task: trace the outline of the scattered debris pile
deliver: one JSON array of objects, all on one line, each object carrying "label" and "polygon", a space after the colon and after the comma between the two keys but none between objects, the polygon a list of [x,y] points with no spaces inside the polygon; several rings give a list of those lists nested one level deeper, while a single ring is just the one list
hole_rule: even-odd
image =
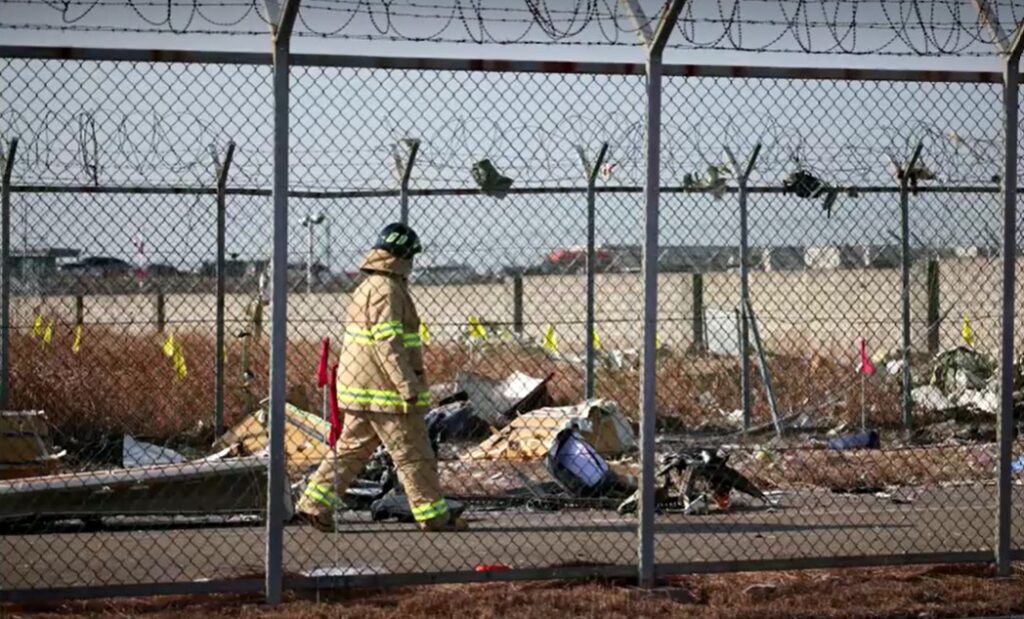
[{"label": "scattered debris pile", "polygon": [[912,396],[915,402],[926,410],[935,411],[947,411],[958,408],[972,410],[991,414],[995,414],[999,407],[998,384],[995,361],[986,355],[968,347],[961,346],[944,351],[936,356],[928,383],[913,389]]},{"label": "scattered debris pile", "polygon": [[[713,509],[725,511],[731,507],[732,495],[734,490],[756,499],[765,505],[771,505],[768,497],[744,475],[728,464],[729,457],[712,448],[704,448],[697,450],[683,450],[667,456],[657,474],[662,483],[656,490],[655,502],[662,511],[680,511],[686,514],[704,514]],[[636,511],[639,500],[638,492],[619,505],[617,512],[624,514]]]},{"label": "scattered debris pile", "polygon": [[465,457],[470,460],[481,459],[520,461],[538,460],[546,456],[561,430],[568,427],[576,427],[582,438],[594,447],[602,456],[615,458],[626,454],[637,448],[631,427],[614,402],[606,400],[591,400],[575,406],[542,408],[519,416],[498,432],[467,453]]},{"label": "scattered debris pile", "polygon": [[[14,466],[0,468],[7,480],[0,482],[0,527],[47,527],[58,522],[79,521],[93,528],[102,526],[105,518],[126,517],[156,520],[183,517],[210,517],[233,519],[249,516],[255,522],[266,509],[267,461],[264,449],[255,444],[261,440],[266,443],[258,413],[245,420],[229,434],[238,440],[207,456],[190,460],[177,451],[126,435],[121,439],[120,468],[82,472],[58,472],[65,452],[56,452],[50,442],[43,412],[17,413],[0,413],[0,455]],[[294,408],[290,413],[304,419],[306,415]],[[287,513],[293,508],[289,497],[285,503]]]},{"label": "scattered debris pile", "polygon": [[543,379],[538,379],[519,372],[514,372],[504,380],[498,381],[473,373],[465,372],[458,375],[456,381],[458,390],[466,393],[466,401],[470,403],[472,414],[491,427],[497,429],[503,428],[519,415],[539,408],[554,405],[547,387],[554,375],[549,375]]},{"label": "scattered debris pile", "polygon": [[1,411],[0,416],[0,480],[12,479],[50,474],[55,472],[66,452],[57,450],[53,445],[46,420],[45,413],[41,411]]},{"label": "scattered debris pile", "polygon": [[[742,433],[734,427],[714,439],[714,447],[696,447],[692,442],[658,450],[663,453],[656,499],[659,510],[694,515],[732,509],[735,497],[747,496],[739,505],[773,506],[763,489],[805,486],[844,492],[878,492],[892,496],[891,489],[918,484],[991,479],[994,463],[993,446],[980,443],[994,439],[994,415],[999,405],[996,364],[989,356],[963,346],[936,355],[927,381],[911,392],[916,405],[932,413],[913,440],[941,444],[924,447],[887,436],[874,429],[848,427],[817,411],[791,411],[777,420],[786,433],[752,449],[728,444]],[[465,371],[449,384],[433,386],[434,407],[427,416],[428,430],[452,509],[556,509],[575,506],[633,512],[637,505],[637,444],[633,428],[613,400],[595,399],[568,406],[555,406],[547,387],[554,376],[536,378],[517,372],[500,381]],[[82,475],[61,471],[65,453],[53,447],[42,412],[0,412],[0,480],[0,517],[0,523],[76,518],[96,520],[112,516],[259,515],[266,509],[267,412],[263,406],[216,439],[214,455],[198,458],[125,434],[121,446],[121,467]],[[368,512],[374,520],[412,521],[409,505],[389,454],[381,446],[343,497],[349,509]],[[329,422],[289,402],[285,422],[286,469],[291,483],[287,511],[314,469],[332,453],[328,446]],[[1019,363],[1015,399],[1024,402],[1024,365]],[[746,430],[747,441],[772,428],[766,424]],[[741,412],[723,415],[729,426],[741,423]]]},{"label": "scattered debris pile", "polygon": [[[311,469],[316,467],[330,452],[327,442],[330,429],[329,423],[320,417],[305,411],[291,404],[285,404],[285,451],[286,467],[289,477],[293,482],[301,478]],[[265,401],[263,407],[247,417],[228,431],[216,441],[215,448],[222,449],[236,445],[241,455],[252,456],[266,456],[269,443],[267,432],[267,411]]]}]

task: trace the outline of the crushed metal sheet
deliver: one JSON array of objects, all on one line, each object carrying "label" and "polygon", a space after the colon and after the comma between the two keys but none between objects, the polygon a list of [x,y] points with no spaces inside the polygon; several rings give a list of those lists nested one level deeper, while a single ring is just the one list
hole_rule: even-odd
[{"label": "crushed metal sheet", "polygon": [[53,445],[44,411],[0,411],[0,480],[21,478],[52,474],[56,471],[62,458],[66,455],[65,451],[58,451]]},{"label": "crushed metal sheet", "polygon": [[614,402],[607,400],[593,400],[573,406],[544,408],[519,416],[500,432],[467,453],[464,457],[468,459],[481,460],[499,459],[517,461],[526,461],[542,459],[546,456],[553,441],[560,430],[575,424],[578,428],[582,437],[604,457],[618,457],[636,448],[636,441],[631,427]]},{"label": "crushed metal sheet", "polygon": [[[301,479],[309,470],[318,466],[323,459],[331,454],[327,443],[330,427],[329,422],[318,416],[305,411],[291,404],[286,404],[285,444],[286,467],[290,479],[294,482]],[[229,430],[216,441],[215,448],[225,448],[237,443],[243,455],[255,455],[264,453],[268,445],[268,436],[265,424],[266,412],[264,408],[248,416]]]},{"label": "crushed metal sheet", "polygon": [[122,441],[122,467],[128,468],[166,464],[175,464],[185,462],[184,456],[174,450],[136,439],[130,435],[125,434]]},{"label": "crushed metal sheet", "polygon": [[[266,459],[252,457],[212,462],[202,461],[91,472],[86,475],[72,473],[0,482],[0,520],[24,518],[63,518],[80,516],[179,515],[260,513],[266,508]],[[291,510],[291,501],[286,499],[286,512]]]},{"label": "crushed metal sheet", "polygon": [[[469,401],[473,404],[475,415],[493,427],[499,429],[508,425],[511,417],[508,412],[515,410],[518,404],[545,386],[550,377],[538,379],[517,371],[500,382],[477,374],[466,372],[460,373],[457,378],[458,388],[466,393]],[[550,403],[549,398],[540,397],[539,405],[543,406]],[[534,407],[529,407],[519,413],[526,412]]]},{"label": "crushed metal sheet", "polygon": [[943,411],[954,407],[953,403],[942,391],[939,387],[930,384],[919,386],[911,390],[911,397],[914,403],[929,411]]}]

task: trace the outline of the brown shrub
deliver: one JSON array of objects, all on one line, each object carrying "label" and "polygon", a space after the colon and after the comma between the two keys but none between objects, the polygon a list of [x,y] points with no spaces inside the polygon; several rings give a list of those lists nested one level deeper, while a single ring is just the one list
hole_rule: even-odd
[{"label": "brown shrub", "polygon": [[[179,381],[170,360],[161,350],[165,335],[127,335],[112,327],[86,326],[79,353],[71,352],[72,326],[59,324],[49,346],[21,331],[12,337],[12,408],[45,410],[62,441],[86,441],[127,432],[172,444],[208,444],[212,439],[215,352],[212,337],[183,331],[174,334],[184,353],[189,374]],[[722,425],[721,411],[739,408],[738,370],[736,360],[666,353],[658,358],[657,420],[664,430]],[[583,396],[584,371],[581,365],[551,358],[539,349],[527,349],[515,343],[500,343],[477,351],[455,345],[426,347],[427,372],[434,383],[452,381],[461,369],[473,371],[493,378],[503,378],[516,369],[538,377],[554,374],[550,389],[557,403],[578,402]],[[860,385],[852,371],[831,360],[772,357],[769,361],[778,402],[783,413],[803,410],[849,421],[860,418]],[[268,338],[252,341],[249,357],[253,380],[249,389],[242,385],[242,341],[229,337],[226,346],[225,422],[229,426],[254,408],[267,392]],[[288,348],[287,372],[290,400],[300,406],[316,408],[320,399],[314,381],[319,348],[315,342],[293,341]],[[596,395],[617,401],[625,414],[636,421],[639,404],[639,372],[634,368],[615,370],[600,367],[596,375]],[[869,381],[867,394],[870,419],[875,425],[894,427],[900,421],[897,382],[876,377]],[[753,378],[755,424],[770,419],[767,405],[757,377]]]}]

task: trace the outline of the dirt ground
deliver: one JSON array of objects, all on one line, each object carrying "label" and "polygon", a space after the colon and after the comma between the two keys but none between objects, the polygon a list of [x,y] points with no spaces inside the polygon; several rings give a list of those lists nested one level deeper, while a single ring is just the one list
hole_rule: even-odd
[{"label": "dirt ground", "polygon": [[1024,569],[1019,565],[1010,579],[995,579],[992,567],[982,565],[707,575],[674,577],[652,592],[642,591],[625,582],[549,582],[438,586],[383,590],[351,590],[332,593],[319,599],[300,598],[291,593],[280,608],[266,608],[257,596],[216,596],[84,601],[45,604],[31,607],[0,606],[0,618],[23,618],[141,617],[159,619],[199,616],[210,618],[296,619],[310,617],[372,619],[422,617],[510,618],[545,617],[670,617],[731,619],[799,618],[850,619],[989,617],[1024,614]]}]

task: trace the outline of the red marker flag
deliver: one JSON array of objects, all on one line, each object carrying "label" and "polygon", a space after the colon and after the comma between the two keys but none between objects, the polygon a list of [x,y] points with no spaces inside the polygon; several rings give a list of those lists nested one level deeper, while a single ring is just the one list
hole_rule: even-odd
[{"label": "red marker flag", "polygon": [[867,353],[866,344],[866,340],[863,338],[859,338],[859,351],[860,361],[858,367],[858,372],[866,376],[871,376],[875,374],[876,370]]},{"label": "red marker flag", "polygon": [[329,446],[333,449],[342,431],[342,426],[337,399],[337,378],[338,364],[332,364],[329,375],[329,391],[328,398],[330,427]]},{"label": "red marker flag", "polygon": [[322,341],[321,351],[319,361],[317,372],[317,387],[322,388],[328,385],[329,379],[328,375],[329,359],[329,353],[330,341],[329,337],[324,337]]}]

